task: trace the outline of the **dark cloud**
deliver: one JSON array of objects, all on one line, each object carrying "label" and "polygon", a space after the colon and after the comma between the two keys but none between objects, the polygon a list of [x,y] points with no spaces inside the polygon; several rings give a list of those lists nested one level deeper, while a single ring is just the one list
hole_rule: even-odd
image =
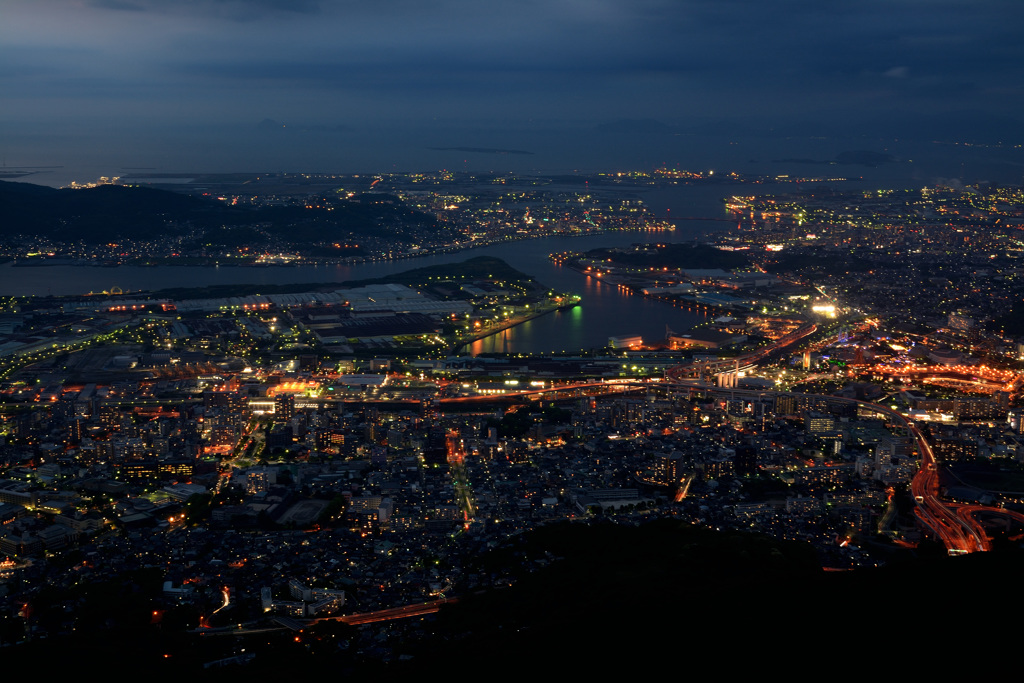
[{"label": "dark cloud", "polygon": [[[950,131],[970,120],[1006,128],[1024,107],[1024,43],[1017,35],[1024,22],[1024,3],[1017,0],[663,0],[521,0],[511,3],[441,0],[6,0],[0,31],[0,123],[9,131],[43,120],[59,125],[83,125],[90,117],[99,124],[159,128],[162,136],[169,126],[253,125],[266,117],[304,126],[390,122],[411,129],[437,120],[471,122],[479,126],[527,126],[540,119],[589,126],[620,120],[657,120],[686,131],[804,131],[913,132],[914,117],[928,118],[928,131]],[[513,143],[474,140],[473,148],[516,148]],[[444,146],[469,144],[457,139]]]},{"label": "dark cloud", "polygon": [[148,9],[145,3],[135,0],[93,0],[89,3],[95,7],[106,9],[122,11],[145,11]]},{"label": "dark cloud", "polygon": [[269,13],[281,12],[306,14],[319,12],[321,3],[317,0],[176,0],[169,2],[162,0],[89,0],[89,5],[100,9],[137,12],[152,12],[164,14],[185,14],[201,16],[218,16],[236,19],[254,19]]}]

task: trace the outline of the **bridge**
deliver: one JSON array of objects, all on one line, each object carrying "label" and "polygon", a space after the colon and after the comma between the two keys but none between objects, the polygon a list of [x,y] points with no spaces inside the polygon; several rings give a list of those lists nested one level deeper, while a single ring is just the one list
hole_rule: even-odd
[{"label": "bridge", "polygon": [[691,362],[672,367],[665,371],[666,379],[676,381],[697,376],[709,371],[722,371],[735,368],[739,369],[752,367],[758,363],[813,334],[818,328],[816,323],[807,323],[777,340],[767,347],[750,352],[734,358],[705,362]]}]

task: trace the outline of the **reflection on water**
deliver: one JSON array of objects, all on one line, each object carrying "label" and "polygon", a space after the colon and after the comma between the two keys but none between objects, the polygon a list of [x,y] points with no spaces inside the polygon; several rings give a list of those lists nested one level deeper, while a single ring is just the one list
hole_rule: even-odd
[{"label": "reflection on water", "polygon": [[477,341],[467,347],[472,356],[484,353],[513,353],[534,354],[574,352],[606,347],[609,337],[641,335],[648,345],[666,339],[666,327],[676,332],[685,332],[707,318],[707,312],[687,309],[671,303],[632,295],[616,286],[601,282],[596,278],[580,275],[584,279],[581,305],[567,311],[560,311],[543,316]]},{"label": "reflection on water", "polygon": [[[601,330],[591,330],[584,324],[585,310],[581,305],[565,311],[556,311],[484,338],[469,345],[469,351],[472,356],[484,353],[544,353],[583,350],[607,345],[607,338],[600,338]],[[598,339],[593,344],[590,339]]]}]

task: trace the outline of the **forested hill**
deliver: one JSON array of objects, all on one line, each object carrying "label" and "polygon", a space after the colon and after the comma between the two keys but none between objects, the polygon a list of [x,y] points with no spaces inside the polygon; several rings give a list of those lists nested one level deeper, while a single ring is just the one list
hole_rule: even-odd
[{"label": "forested hill", "polygon": [[[31,184],[0,181],[0,237],[22,234],[41,235],[57,240],[101,243],[114,239],[145,239],[197,229],[223,244],[223,231],[249,226],[257,227],[264,239],[294,244],[317,244],[364,235],[386,236],[399,242],[417,241],[426,238],[443,238],[446,231],[432,216],[406,208],[401,202],[387,196],[361,195],[354,198],[318,197],[304,205],[245,207],[229,205],[215,199],[150,188],[104,185],[86,189],[55,189]],[[246,230],[246,239],[255,239],[254,231]]]}]

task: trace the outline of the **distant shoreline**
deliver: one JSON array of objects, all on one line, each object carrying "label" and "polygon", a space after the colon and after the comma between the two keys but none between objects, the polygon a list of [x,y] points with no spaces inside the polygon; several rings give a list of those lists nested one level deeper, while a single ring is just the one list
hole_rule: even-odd
[{"label": "distant shoreline", "polygon": [[577,238],[620,233],[646,233],[656,231],[652,228],[629,230],[598,230],[571,232],[557,232],[527,235],[491,240],[483,240],[426,250],[416,253],[385,257],[376,256],[344,257],[339,259],[305,258],[286,263],[262,263],[238,260],[228,261],[211,257],[203,262],[183,262],[197,257],[168,258],[158,263],[147,260],[119,263],[104,261],[92,261],[84,259],[64,260],[58,257],[54,258],[25,259],[11,258],[0,260],[0,265],[10,263],[12,267],[23,268],[48,267],[117,268],[124,267],[147,268],[182,267],[219,268],[285,268],[335,266],[353,266],[377,261],[384,262],[408,260],[493,246],[499,244],[553,238]]}]

